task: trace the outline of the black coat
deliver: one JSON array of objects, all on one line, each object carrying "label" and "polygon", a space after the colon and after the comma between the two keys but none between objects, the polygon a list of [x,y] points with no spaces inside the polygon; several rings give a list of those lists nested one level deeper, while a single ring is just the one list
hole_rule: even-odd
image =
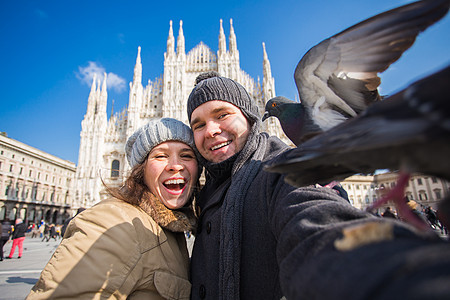
[{"label": "black coat", "polygon": [[[436,255],[440,255],[439,259],[448,262],[439,268],[448,275],[450,259],[450,249],[447,244],[436,241],[431,243],[417,236],[403,224],[394,220],[378,218],[353,207],[345,200],[328,188],[305,187],[296,189],[285,183],[282,175],[266,172],[262,168],[249,188],[243,208],[240,277],[240,299],[280,299],[283,295],[290,299],[368,299],[381,290],[387,278],[396,275],[398,266],[407,265],[410,271],[417,271],[407,264],[412,264],[411,257],[422,251],[428,251],[434,255],[430,263],[436,264]],[[220,235],[222,202],[229,186],[227,177],[208,181],[199,198],[200,213],[199,228],[194,245],[191,263],[192,299],[218,299]],[[362,225],[371,222],[386,222],[393,225],[396,238],[395,242],[387,241],[347,251],[337,250],[335,246],[336,240],[342,237],[342,229],[349,226]],[[270,159],[285,149],[285,144],[272,136],[269,140],[265,160]],[[401,277],[397,281],[391,280],[392,295],[404,295],[411,282],[405,283]],[[412,282],[419,284],[423,278],[416,277],[410,272]],[[404,253],[403,255],[392,255],[396,251]],[[390,264],[380,262],[386,259]],[[429,258],[421,257],[424,261]]]},{"label": "black coat", "polygon": [[25,236],[25,233],[27,229],[27,227],[25,223],[21,223],[14,226],[14,230],[13,232],[12,239],[15,239],[20,238]]}]

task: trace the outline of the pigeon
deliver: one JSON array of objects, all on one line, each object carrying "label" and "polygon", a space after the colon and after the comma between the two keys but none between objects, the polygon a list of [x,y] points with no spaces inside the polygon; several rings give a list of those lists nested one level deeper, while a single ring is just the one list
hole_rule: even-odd
[{"label": "pigeon", "polygon": [[294,77],[298,91],[300,102],[295,102],[283,97],[276,97],[271,99],[266,103],[263,121],[271,116],[277,117],[280,121],[283,130],[288,138],[297,146],[312,137],[335,126],[340,123],[359,114],[372,104],[378,102],[383,98],[377,91],[381,81],[377,74],[386,70],[389,66],[400,58],[403,53],[413,45],[418,34],[445,16],[449,10],[450,0],[426,0],[412,3],[390,10],[363,21],[327,39],[312,48],[305,54],[296,67]]},{"label": "pigeon", "polygon": [[276,158],[275,163],[265,168],[269,171],[287,174],[286,179],[289,183],[295,186],[302,186],[318,183],[325,183],[346,178],[357,173],[370,173],[379,169],[387,169],[398,170],[402,165],[407,166],[414,171],[436,176],[450,180],[450,103],[449,99],[450,91],[450,65],[441,70],[416,82],[405,89],[387,98],[383,101],[373,104],[365,111],[356,117],[348,120],[292,149],[281,154]]},{"label": "pigeon", "polygon": [[404,206],[400,210],[405,213],[404,188],[411,173],[416,172],[439,177],[450,181],[450,76],[450,65],[441,70],[412,84],[403,90],[387,98],[383,101],[372,104],[364,112],[309,140],[295,148],[286,151],[264,168],[268,171],[286,174],[285,180],[290,184],[299,187],[317,183],[321,184],[336,180],[340,180],[358,173],[368,174],[380,169],[401,170],[399,181],[403,182],[382,199],[376,202],[371,208],[379,207],[389,200],[393,200],[397,206]]}]

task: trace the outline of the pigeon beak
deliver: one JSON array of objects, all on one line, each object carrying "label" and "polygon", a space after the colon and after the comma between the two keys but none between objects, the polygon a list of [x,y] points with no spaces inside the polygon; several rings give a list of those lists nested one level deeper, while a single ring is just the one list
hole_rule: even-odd
[{"label": "pigeon beak", "polygon": [[269,112],[265,111],[265,112],[262,118],[262,122],[263,122],[268,118],[270,117]]}]

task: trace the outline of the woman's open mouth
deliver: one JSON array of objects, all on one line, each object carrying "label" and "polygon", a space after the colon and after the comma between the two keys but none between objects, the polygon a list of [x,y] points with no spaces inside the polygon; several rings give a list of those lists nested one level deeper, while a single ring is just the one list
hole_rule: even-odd
[{"label": "woman's open mouth", "polygon": [[174,179],[169,179],[162,183],[165,186],[169,193],[176,194],[180,194],[183,192],[186,185],[186,180],[183,178],[178,178]]}]

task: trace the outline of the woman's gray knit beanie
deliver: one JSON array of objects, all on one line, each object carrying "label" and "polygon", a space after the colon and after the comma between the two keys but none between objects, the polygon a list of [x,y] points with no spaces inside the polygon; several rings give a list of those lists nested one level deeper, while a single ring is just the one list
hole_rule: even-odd
[{"label": "woman's gray knit beanie", "polygon": [[150,120],[148,123],[137,130],[128,138],[125,150],[129,164],[132,168],[136,165],[142,163],[145,159],[150,151],[156,146],[167,141],[179,141],[188,145],[194,150],[194,141],[192,132],[190,128],[182,122],[171,118],[159,118]]},{"label": "woman's gray knit beanie", "polygon": [[220,100],[228,102],[238,107],[252,123],[260,119],[258,107],[255,102],[242,85],[231,79],[223,77],[220,77],[219,73],[213,71],[200,74],[196,80],[196,85],[189,96],[187,104],[187,110],[189,121],[190,123],[192,113],[196,108],[207,101]]}]

